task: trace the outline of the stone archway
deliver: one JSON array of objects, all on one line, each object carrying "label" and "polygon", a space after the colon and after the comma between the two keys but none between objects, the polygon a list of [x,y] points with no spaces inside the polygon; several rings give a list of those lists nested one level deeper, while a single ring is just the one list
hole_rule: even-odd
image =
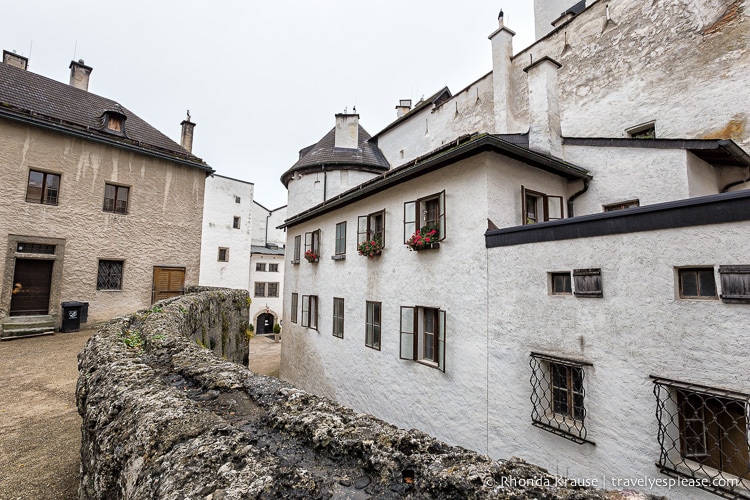
[{"label": "stone archway", "polygon": [[256,320],[255,331],[256,335],[267,334],[273,334],[273,326],[276,322],[276,317],[271,313],[262,313],[257,316]]}]

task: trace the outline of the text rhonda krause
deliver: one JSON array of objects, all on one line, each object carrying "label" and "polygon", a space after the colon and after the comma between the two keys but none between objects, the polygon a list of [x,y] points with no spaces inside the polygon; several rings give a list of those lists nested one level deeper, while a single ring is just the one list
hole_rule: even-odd
[{"label": "text rhonda krause", "polygon": [[549,476],[533,478],[519,478],[503,476],[499,482],[499,487],[518,487],[522,488],[533,487],[574,487],[579,486],[598,488],[639,488],[643,489],[685,487],[732,487],[739,484],[739,479],[733,478],[712,478],[664,477],[651,477],[647,476],[626,478],[621,477],[580,478],[572,479],[561,476]]}]

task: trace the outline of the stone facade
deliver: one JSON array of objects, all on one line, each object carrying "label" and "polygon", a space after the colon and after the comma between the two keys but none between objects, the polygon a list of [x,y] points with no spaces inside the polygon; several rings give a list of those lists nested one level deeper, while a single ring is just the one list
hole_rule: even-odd
[{"label": "stone facade", "polygon": [[[286,222],[287,246],[317,234],[319,261],[287,265],[281,376],[295,385],[406,427],[416,427],[445,440],[499,458],[518,455],[579,479],[606,478],[606,484],[685,498],[713,498],[709,492],[744,496],[750,488],[747,416],[750,386],[741,373],[748,353],[734,343],[747,333],[750,250],[745,240],[749,225],[750,133],[743,124],[749,104],[736,98],[750,82],[747,2],[667,0],[648,4],[625,0],[591,4],[534,44],[511,57],[513,32],[502,24],[491,36],[494,70],[454,95],[444,89],[372,137],[392,168],[326,202],[298,210]],[[438,244],[412,252],[405,244],[418,227],[439,228]],[[358,231],[381,237],[385,247],[374,259],[357,255]],[[338,224],[347,224],[346,253],[335,251]],[[381,213],[384,231],[367,232],[371,214]],[[685,474],[694,482],[670,483],[667,477]],[[711,429],[722,413],[724,431]]]}]

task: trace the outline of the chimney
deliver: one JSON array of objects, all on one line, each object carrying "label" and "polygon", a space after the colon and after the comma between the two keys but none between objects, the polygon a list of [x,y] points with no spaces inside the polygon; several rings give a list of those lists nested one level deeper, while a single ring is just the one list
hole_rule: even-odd
[{"label": "chimney", "polygon": [[411,99],[401,99],[396,107],[397,114],[397,118],[401,117],[408,113],[411,109],[411,105],[412,103]]},{"label": "chimney", "polygon": [[511,106],[514,100],[510,93],[510,79],[512,52],[512,38],[516,33],[504,26],[503,12],[501,10],[498,19],[499,28],[488,37],[492,45],[493,69],[492,73],[493,85],[493,103],[495,123],[495,133],[510,133],[512,118],[512,111]]},{"label": "chimney", "polygon": [[81,90],[88,91],[89,77],[94,68],[85,65],[83,59],[79,59],[78,63],[72,60],[69,66],[70,70],[70,85]]},{"label": "chimney", "polygon": [[354,149],[358,149],[358,142],[359,114],[335,114],[336,121],[335,132],[335,142],[334,147],[339,148]]},{"label": "chimney", "polygon": [[558,86],[557,71],[562,65],[549,57],[544,57],[524,68],[528,78],[529,100],[529,147],[534,150],[557,157],[562,157],[562,146],[560,116],[558,100]]},{"label": "chimney", "polygon": [[193,133],[194,128],[196,124],[190,121],[191,119],[190,113],[188,109],[187,114],[187,118],[181,122],[182,129],[181,138],[181,146],[185,149],[190,153],[192,153]]},{"label": "chimney", "polygon": [[27,70],[28,64],[28,58],[18,55],[14,52],[10,52],[6,50],[3,50],[3,63],[19,68],[23,70]]}]

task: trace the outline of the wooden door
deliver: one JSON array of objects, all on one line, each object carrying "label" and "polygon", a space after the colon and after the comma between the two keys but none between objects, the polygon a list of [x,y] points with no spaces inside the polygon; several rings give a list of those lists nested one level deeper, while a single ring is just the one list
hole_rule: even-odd
[{"label": "wooden door", "polygon": [[15,259],[15,267],[10,312],[10,316],[37,315],[45,315],[49,313],[50,290],[52,279],[53,260],[29,259]]},{"label": "wooden door", "polygon": [[152,291],[152,303],[164,299],[180,295],[184,293],[185,268],[169,267],[154,267]]}]

